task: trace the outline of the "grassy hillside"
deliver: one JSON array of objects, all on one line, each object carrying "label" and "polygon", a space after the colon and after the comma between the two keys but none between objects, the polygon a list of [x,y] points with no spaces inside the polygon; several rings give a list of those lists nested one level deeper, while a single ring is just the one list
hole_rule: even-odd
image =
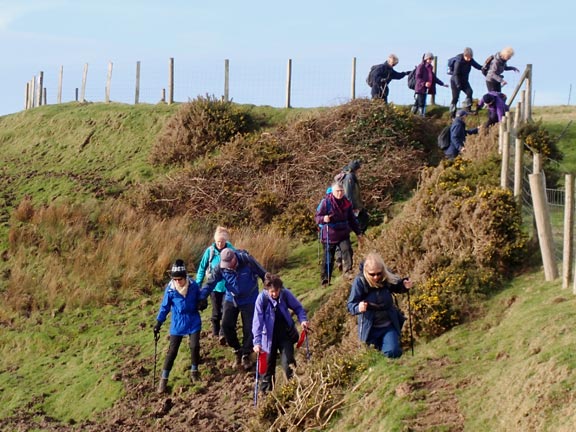
[{"label": "grassy hillside", "polygon": [[[154,346],[151,329],[161,295],[164,270],[172,255],[184,253],[191,262],[210,238],[210,227],[198,227],[188,218],[134,220],[136,216],[129,213],[107,217],[70,219],[78,231],[89,230],[103,221],[118,220],[118,227],[97,233],[97,240],[108,239],[96,252],[85,246],[68,249],[83,254],[73,260],[60,248],[54,255],[69,258],[81,289],[106,268],[120,267],[121,271],[110,275],[111,285],[134,264],[156,267],[157,279],[144,291],[136,289],[128,301],[112,296],[103,307],[50,308],[22,316],[7,314],[0,322],[0,428],[4,430],[126,430],[156,430],[189,425],[220,430],[257,430],[247,419],[261,416],[252,407],[253,375],[239,376],[230,367],[231,353],[218,345],[202,331],[203,383],[191,386],[186,378],[190,355],[182,348],[174,369],[171,398],[164,398],[153,393]],[[333,329],[341,335],[346,353],[330,367],[344,383],[334,393],[329,430],[411,431],[514,431],[518,430],[567,431],[576,420],[574,336],[570,330],[576,323],[573,294],[561,290],[558,282],[545,284],[538,270],[516,278],[484,305],[481,319],[459,326],[429,343],[418,340],[413,357],[409,352],[398,361],[389,361],[357,344],[352,318]],[[26,195],[36,204],[63,200],[82,203],[119,198],[137,184],[171,176],[180,169],[150,165],[148,153],[176,106],[68,105],[44,107],[0,119],[2,227],[2,251],[7,250],[9,224],[14,224],[13,211]],[[330,288],[318,287],[318,243],[266,237],[248,231],[235,235],[238,245],[265,256],[264,243],[282,250],[277,270],[309,311],[317,328],[330,317],[324,306],[346,295],[348,284],[338,278]],[[535,112],[553,132],[562,130],[576,112],[573,108],[546,108]],[[279,109],[246,107],[267,128],[299,113]],[[303,352],[299,352],[300,375],[336,355],[330,350],[312,352],[312,363],[306,363]],[[567,165],[574,156],[575,133],[571,127],[558,144],[567,153],[563,163]],[[107,253],[99,249],[114,249],[118,245],[146,256],[157,252],[156,261]],[[72,232],[64,227],[42,235],[47,244]],[[148,238],[135,238],[140,222],[148,227]],[[167,345],[163,338],[158,346],[158,371]],[[35,240],[30,243],[29,253],[36,253],[44,247]],[[54,260],[54,286],[62,270]],[[18,270],[5,267],[3,275],[15,276]],[[81,268],[99,257],[97,268]],[[204,330],[208,327],[209,310],[203,313]],[[117,213],[125,212],[122,207],[102,207]],[[160,252],[155,250],[167,243],[173,248]],[[347,365],[348,353],[356,364]],[[24,290],[12,285],[15,295]],[[166,233],[167,238],[154,237],[159,232]],[[326,337],[323,329],[314,338]]]}]

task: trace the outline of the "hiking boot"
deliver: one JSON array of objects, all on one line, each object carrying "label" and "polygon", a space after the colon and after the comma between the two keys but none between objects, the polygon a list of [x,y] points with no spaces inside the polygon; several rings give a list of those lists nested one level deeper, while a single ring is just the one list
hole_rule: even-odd
[{"label": "hiking boot", "polygon": [[325,286],[329,284],[329,280],[327,279],[322,279],[321,284],[323,286]]},{"label": "hiking boot", "polygon": [[221,346],[225,346],[227,345],[225,336],[224,335],[220,335],[218,338],[219,343]]},{"label": "hiking boot", "polygon": [[200,374],[198,370],[191,370],[190,375],[190,377],[192,382],[196,382],[200,381]]},{"label": "hiking boot", "polygon": [[242,367],[242,358],[243,358],[242,354],[239,350],[235,352],[235,366],[238,370],[239,369]]},{"label": "hiking boot", "polygon": [[241,361],[242,368],[247,371],[251,369],[252,367],[252,363],[249,355],[247,354],[246,354],[242,356]]},{"label": "hiking boot", "polygon": [[166,378],[161,378],[157,389],[157,393],[160,394],[167,393],[167,387],[168,379]]}]

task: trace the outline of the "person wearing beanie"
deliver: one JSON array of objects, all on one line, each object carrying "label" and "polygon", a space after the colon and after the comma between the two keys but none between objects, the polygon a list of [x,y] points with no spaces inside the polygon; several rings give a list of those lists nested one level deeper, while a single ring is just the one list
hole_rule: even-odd
[{"label": "person wearing beanie", "polygon": [[414,94],[415,102],[412,108],[412,112],[415,114],[419,114],[424,117],[426,110],[426,104],[427,94],[434,95],[436,94],[436,84],[440,85],[444,87],[448,87],[448,85],[443,83],[436,75],[433,70],[432,64],[434,57],[432,53],[428,52],[424,54],[422,62],[417,66],[416,73],[415,96]]},{"label": "person wearing beanie", "polygon": [[399,60],[395,54],[390,54],[386,62],[373,66],[372,67],[367,81],[371,87],[371,95],[372,99],[383,99],[386,104],[388,103],[389,85],[392,80],[399,80],[408,75],[411,71],[399,72],[393,69],[398,64]]},{"label": "person wearing beanie", "polygon": [[170,272],[171,280],[166,286],[154,327],[154,337],[158,339],[162,325],[171,311],[172,315],[170,329],[169,345],[157,391],[164,394],[167,390],[168,379],[183,338],[189,335],[189,346],[191,354],[191,378],[193,382],[200,378],[198,367],[200,359],[200,341],[201,319],[199,311],[207,307],[207,298],[210,293],[208,289],[200,290],[199,286],[188,274],[183,260],[177,259],[172,266]]},{"label": "person wearing beanie", "polygon": [[462,92],[467,96],[463,103],[463,109],[471,111],[473,96],[473,91],[469,81],[469,75],[472,67],[478,70],[482,70],[482,66],[473,59],[473,52],[471,48],[466,47],[461,54],[454,57],[453,72],[450,81],[452,96],[450,107],[450,112],[453,119],[456,113],[460,92]]},{"label": "person wearing beanie", "polygon": [[507,61],[511,59],[514,54],[514,49],[510,47],[506,47],[499,52],[493,55],[486,76],[486,84],[488,92],[494,91],[495,92],[501,92],[503,87],[508,83],[504,80],[503,71],[511,71],[520,72],[516,67],[507,65]]},{"label": "person wearing beanie", "polygon": [[[223,309],[222,328],[227,344],[234,350],[235,358],[235,366],[239,369],[250,370],[253,365],[251,358],[253,347],[252,342],[253,338],[252,329],[255,302],[259,292],[258,278],[264,281],[266,271],[257,260],[244,250],[234,250],[230,248],[225,248],[220,253],[220,261],[218,265],[210,275],[207,282],[203,288],[212,291],[220,281],[224,281],[226,290]],[[237,320],[240,315],[242,322],[242,344],[237,333]]]},{"label": "person wearing beanie", "polygon": [[[228,229],[222,226],[218,226],[215,231],[214,236],[214,241],[204,252],[201,259],[196,276],[196,280],[197,284],[201,285],[205,278],[206,274],[211,272],[219,265],[221,251],[226,248],[236,250],[230,242],[230,235]],[[215,285],[214,289],[210,295],[212,310],[211,320],[212,326],[212,336],[218,338],[221,345],[226,345],[224,334],[221,326],[221,322],[223,313],[224,298],[226,289],[224,280],[222,280]]]},{"label": "person wearing beanie", "polygon": [[460,155],[464,147],[464,143],[467,135],[478,133],[478,128],[470,129],[466,129],[465,119],[468,114],[466,110],[458,110],[450,127],[450,145],[445,151],[446,158],[453,159]]},{"label": "person wearing beanie", "polygon": [[478,103],[478,110],[486,106],[488,110],[488,118],[486,122],[483,127],[486,132],[491,125],[501,122],[504,116],[509,110],[509,106],[505,103],[506,97],[503,93],[492,91],[485,94]]}]

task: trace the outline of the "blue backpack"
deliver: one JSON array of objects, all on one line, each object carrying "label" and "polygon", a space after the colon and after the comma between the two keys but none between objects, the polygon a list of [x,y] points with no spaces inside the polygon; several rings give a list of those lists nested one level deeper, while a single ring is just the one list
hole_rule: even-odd
[{"label": "blue backpack", "polygon": [[454,66],[457,59],[457,56],[455,56],[447,60],[447,69],[446,73],[449,75],[453,75],[454,71]]}]

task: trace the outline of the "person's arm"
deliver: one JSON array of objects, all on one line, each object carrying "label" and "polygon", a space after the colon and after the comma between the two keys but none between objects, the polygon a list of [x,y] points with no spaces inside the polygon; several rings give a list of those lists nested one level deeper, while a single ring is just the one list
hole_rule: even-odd
[{"label": "person's arm", "polygon": [[389,81],[392,80],[398,80],[403,78],[411,72],[400,72],[393,70],[395,69],[390,68]]},{"label": "person's arm", "polygon": [[347,308],[350,314],[355,315],[362,313],[364,313],[360,311],[360,303],[363,302],[363,295],[364,289],[362,280],[358,275],[353,281],[350,294],[348,298],[347,304]]},{"label": "person's arm", "polygon": [[318,224],[324,224],[324,218],[327,214],[326,209],[326,199],[328,198],[324,198],[321,202],[315,214],[315,222]]},{"label": "person's arm", "polygon": [[288,308],[292,310],[297,315],[298,321],[302,324],[308,321],[306,312],[304,308],[298,299],[294,295],[290,290],[284,288],[284,295]]},{"label": "person's arm", "polygon": [[508,66],[507,64],[504,68],[505,71],[512,71],[519,72],[519,69],[513,66]]},{"label": "person's arm", "polygon": [[215,266],[214,271],[210,271],[208,279],[205,285],[201,288],[200,293],[200,299],[206,299],[214,289],[218,282],[220,282],[223,278],[222,271],[219,266]]},{"label": "person's arm", "polygon": [[470,63],[471,63],[471,66],[478,70],[481,70],[482,68],[482,66],[473,59],[472,59]]},{"label": "person's arm", "polygon": [[169,293],[168,284],[165,289],[164,295],[159,310],[156,320],[157,320],[157,322],[161,324],[165,322],[167,316],[171,309],[171,297]]},{"label": "person's arm", "polygon": [[255,305],[252,325],[253,343],[254,351],[259,353],[262,347],[262,336],[264,324],[264,305],[263,296],[268,295],[264,292],[261,292],[258,296],[256,300]]},{"label": "person's arm", "polygon": [[209,265],[208,261],[210,253],[210,247],[206,249],[204,253],[198,266],[198,270],[196,275],[196,279],[195,279],[197,284],[201,285],[204,279],[206,272],[207,266]]}]

